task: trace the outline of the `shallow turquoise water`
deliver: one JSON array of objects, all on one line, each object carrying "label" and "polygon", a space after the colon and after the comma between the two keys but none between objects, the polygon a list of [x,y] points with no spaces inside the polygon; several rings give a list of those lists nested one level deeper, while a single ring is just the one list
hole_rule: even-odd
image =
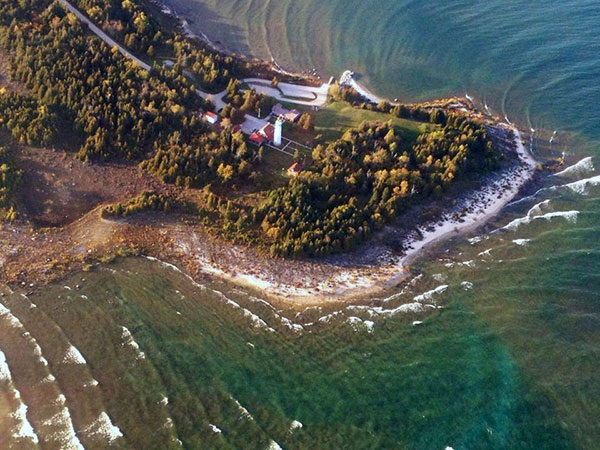
[{"label": "shallow turquoise water", "polygon": [[[290,331],[273,311],[253,297],[222,283],[193,284],[183,274],[154,262],[133,258],[73,276],[25,300],[17,293],[2,300],[22,322],[47,355],[51,342],[44,338],[43,329],[56,329],[85,356],[87,372],[99,382],[98,388],[105,410],[124,435],[115,442],[116,448],[178,448],[174,440],[181,440],[185,448],[267,449],[272,440],[283,448],[354,449],[406,448],[413,449],[538,449],[595,448],[584,440],[594,442],[597,405],[591,396],[588,402],[572,401],[573,394],[593,393],[599,384],[586,370],[574,377],[568,364],[594,364],[594,353],[585,350],[558,366],[556,356],[568,346],[577,349],[585,340],[589,346],[598,342],[597,328],[573,332],[568,321],[562,329],[552,330],[561,312],[558,305],[545,308],[532,302],[514,308],[515,296],[496,295],[495,276],[475,278],[473,291],[464,291],[455,283],[462,277],[449,273],[449,297],[442,302],[446,308],[424,315],[403,314],[391,319],[377,320],[373,332],[348,324],[344,318],[297,332]],[[60,357],[49,361],[74,417],[91,406],[76,400],[68,381],[71,375],[60,361]],[[139,349],[135,352],[122,342],[121,326],[129,329]],[[560,409],[584,404],[590,411],[578,411],[575,421]],[[256,327],[241,307],[259,314],[266,324]],[[26,384],[15,370],[15,383],[24,393]],[[4,349],[10,356],[15,350],[10,342],[3,342]],[[26,394],[25,401],[35,409],[36,398]],[[576,378],[587,374],[585,390]],[[31,317],[30,301],[41,319]],[[515,359],[515,347],[528,347]],[[299,421],[303,427],[291,430],[292,421]],[[420,326],[410,325],[417,318],[426,321]],[[476,304],[469,293],[474,292],[481,298]],[[168,416],[174,426],[164,428]],[[86,428],[84,418],[75,428]],[[215,434],[212,424],[223,432]],[[586,321],[575,316],[568,320]],[[144,358],[135,357],[142,350]]]}]

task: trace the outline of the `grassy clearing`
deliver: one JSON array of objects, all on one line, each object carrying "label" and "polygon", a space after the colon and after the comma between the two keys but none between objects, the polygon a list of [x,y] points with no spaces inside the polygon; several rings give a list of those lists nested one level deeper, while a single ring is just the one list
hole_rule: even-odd
[{"label": "grassy clearing", "polygon": [[356,127],[365,121],[377,121],[384,122],[391,120],[394,125],[405,133],[408,141],[414,142],[419,134],[432,127],[432,125],[414,121],[398,118],[391,115],[356,108],[346,103],[340,102],[335,102],[313,113],[315,121],[315,132],[322,135],[326,142],[332,141],[340,138],[347,129]]},{"label": "grassy clearing", "polygon": [[295,105],[290,103],[282,102],[283,106],[289,109],[296,109],[303,113],[308,113],[313,116],[315,125],[314,131],[310,132],[301,129],[297,126],[289,123],[284,124],[284,136],[308,146],[312,146],[317,136],[321,134],[323,142],[327,143],[338,139],[350,128],[354,128],[366,121],[386,122],[391,120],[398,130],[405,135],[407,143],[411,144],[415,142],[419,134],[434,127],[434,125],[400,118],[387,114],[355,108],[345,102],[335,102],[327,105],[317,111],[313,111],[312,108]]}]

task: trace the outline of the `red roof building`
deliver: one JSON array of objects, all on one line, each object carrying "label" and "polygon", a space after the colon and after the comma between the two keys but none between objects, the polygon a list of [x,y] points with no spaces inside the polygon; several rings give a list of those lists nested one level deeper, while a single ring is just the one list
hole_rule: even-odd
[{"label": "red roof building", "polygon": [[274,139],[274,127],[271,123],[267,123],[259,130],[252,133],[249,138],[252,142],[258,145],[261,145],[265,143],[272,143]]},{"label": "red roof building", "polygon": [[296,162],[290,166],[287,171],[288,175],[292,177],[296,177],[303,169],[302,165]]},{"label": "red roof building", "polygon": [[260,134],[265,137],[268,142],[273,142],[274,138],[274,130],[275,132],[274,126],[270,123],[268,123],[262,127],[259,131]]},{"label": "red roof building", "polygon": [[214,113],[209,111],[210,112],[206,112],[204,116],[207,121],[212,124],[216,124],[219,118],[217,114]]},{"label": "red roof building", "polygon": [[265,137],[257,132],[253,132],[249,137],[249,140],[254,143],[258,145],[262,145],[266,139],[265,138]]}]

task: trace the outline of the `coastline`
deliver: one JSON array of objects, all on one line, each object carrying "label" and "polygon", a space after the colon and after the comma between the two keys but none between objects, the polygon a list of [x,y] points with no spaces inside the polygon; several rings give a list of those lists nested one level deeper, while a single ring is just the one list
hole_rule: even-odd
[{"label": "coastline", "polygon": [[[390,254],[389,249],[379,249],[377,242],[365,244],[353,253],[340,255],[329,260],[290,260],[266,256],[256,248],[232,243],[206,233],[198,222],[189,216],[174,217],[164,213],[147,212],[127,219],[109,220],[101,218],[102,204],[70,224],[56,228],[32,229],[26,224],[0,228],[0,268],[4,280],[21,287],[34,289],[75,270],[87,270],[95,264],[109,262],[116,257],[132,255],[145,255],[175,266],[195,280],[219,279],[260,292],[273,303],[292,308],[347,303],[375,297],[394,287],[409,277],[411,265],[429,250],[447,239],[480,227],[493,217],[518,194],[519,190],[531,177],[535,169],[535,161],[528,153],[518,130],[508,125],[500,125],[507,137],[511,139],[513,156],[518,157],[518,164],[513,164],[475,190],[466,192],[434,222],[422,222],[400,236],[406,248]],[[32,240],[37,243],[32,250]]]},{"label": "coastline", "polygon": [[[205,260],[199,262],[200,271],[227,281],[261,291],[272,297],[279,298],[293,304],[312,305],[334,302],[348,302],[360,295],[363,298],[375,295],[393,287],[408,278],[410,271],[410,265],[423,256],[423,253],[451,237],[455,237],[481,227],[496,215],[517,196],[520,190],[531,178],[535,170],[536,162],[526,149],[518,129],[513,126],[505,125],[506,129],[514,134],[515,151],[520,161],[520,165],[508,169],[494,181],[467,195],[458,208],[452,208],[444,213],[441,219],[433,223],[421,224],[405,241],[408,248],[403,254],[393,257],[392,261],[374,265],[336,270],[332,276],[324,280],[313,279],[301,286],[271,281],[272,274],[264,273],[255,274],[241,273],[235,270],[226,270]],[[471,211],[463,215],[457,214],[459,209]]]},{"label": "coastline", "polygon": [[[100,205],[64,228],[29,230],[24,225],[20,231],[6,234],[9,259],[19,260],[24,275],[9,276],[6,257],[1,259],[6,279],[25,285],[31,284],[31,279],[51,279],[56,255],[66,255],[58,264],[67,266],[66,270],[106,259],[106,255],[117,254],[124,247],[179,267],[192,277],[205,276],[214,277],[263,292],[272,299],[291,305],[316,305],[333,302],[349,302],[359,297],[370,297],[395,286],[409,275],[409,266],[428,249],[448,238],[481,226],[497,213],[518,194],[519,190],[531,177],[536,163],[524,146],[519,130],[511,124],[499,124],[497,120],[487,122],[508,135],[513,134],[511,144],[519,162],[516,166],[505,169],[493,180],[459,198],[459,206],[449,208],[433,223],[418,223],[415,228],[404,236],[405,249],[387,257],[368,262],[345,255],[326,261],[284,260],[263,255],[255,249],[201,236],[191,224],[168,223],[149,214],[127,221],[109,221],[101,218],[99,212],[104,205]],[[482,116],[473,107],[470,100],[455,99],[454,103],[432,102],[428,104],[461,111],[466,115]],[[32,240],[38,240],[39,252],[27,252]],[[176,13],[169,10],[175,19],[182,20]],[[14,241],[19,247],[10,248]]]},{"label": "coastline", "polygon": [[[500,179],[471,193],[465,202],[462,209],[476,210],[457,220],[453,218],[453,211],[444,213],[442,219],[433,224],[425,224],[417,227],[416,235],[407,239],[408,250],[401,256],[396,256],[394,262],[371,268],[374,273],[366,276],[362,271],[349,269],[332,277],[330,281],[322,281],[310,287],[297,287],[269,281],[268,276],[252,275],[225,270],[205,261],[199,261],[202,272],[249,288],[262,290],[275,297],[282,297],[294,303],[304,303],[307,297],[318,298],[324,301],[350,299],[356,295],[368,296],[372,294],[392,287],[407,278],[409,271],[408,266],[420,257],[424,252],[451,237],[466,233],[483,225],[515,198],[522,186],[530,180],[535,168],[536,161],[522,142],[521,133],[515,125],[507,120],[504,126],[513,133],[516,152],[521,162],[520,166],[510,170]],[[347,70],[340,78],[341,83],[353,88],[366,99],[374,103],[384,101],[394,104],[390,100],[378,96],[355,80],[351,71]],[[200,39],[216,51],[226,51],[217,46],[202,32],[198,35],[191,30],[189,23],[161,0],[157,0],[168,13],[179,20],[186,36]],[[281,68],[271,55],[271,65],[274,70],[283,74],[299,76],[307,78],[305,74],[293,74]],[[467,113],[475,113],[471,98],[467,96],[466,100],[470,103],[470,110],[461,109]],[[331,289],[331,285],[336,282],[345,284],[347,286]]]}]

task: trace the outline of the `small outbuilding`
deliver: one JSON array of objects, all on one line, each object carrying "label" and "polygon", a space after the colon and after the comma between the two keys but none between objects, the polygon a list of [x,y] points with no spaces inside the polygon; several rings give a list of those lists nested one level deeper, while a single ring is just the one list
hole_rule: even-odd
[{"label": "small outbuilding", "polygon": [[275,104],[272,109],[272,114],[274,117],[281,118],[288,122],[296,122],[300,116],[300,112],[294,109],[290,110],[285,108],[279,103]]},{"label": "small outbuilding", "polygon": [[204,118],[207,122],[211,124],[215,124],[218,122],[219,118],[219,116],[213,112],[209,112],[211,111],[204,113]]},{"label": "small outbuilding", "polygon": [[298,176],[299,173],[302,172],[303,168],[301,164],[297,162],[296,162],[290,166],[287,171],[287,173],[290,177],[294,177]]}]

